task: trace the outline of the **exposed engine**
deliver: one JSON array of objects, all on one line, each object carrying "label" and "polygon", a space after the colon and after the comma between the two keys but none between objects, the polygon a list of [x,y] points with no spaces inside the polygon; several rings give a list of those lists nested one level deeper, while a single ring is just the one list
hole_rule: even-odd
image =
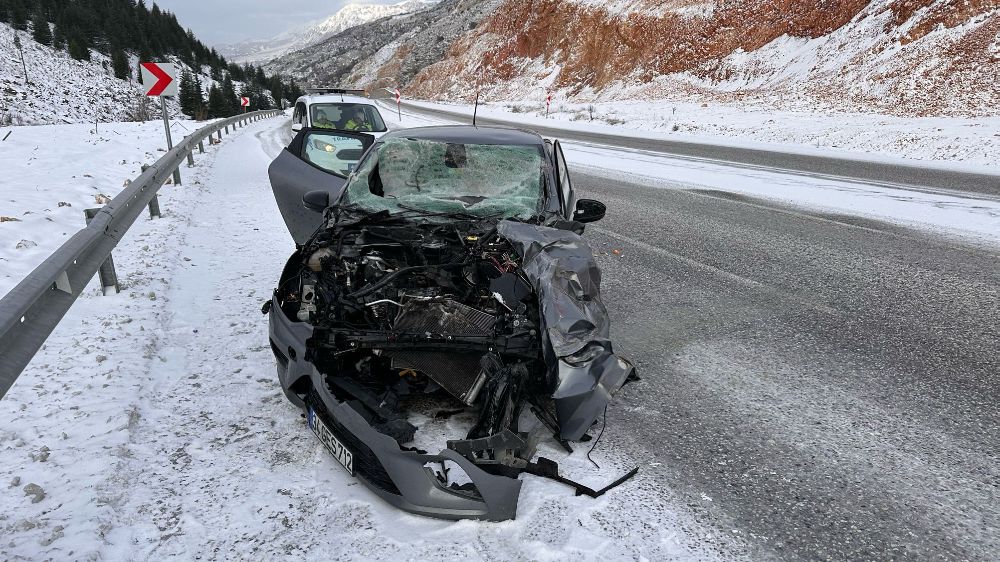
[{"label": "exposed engine", "polygon": [[[289,278],[279,292],[283,312],[315,327],[307,346],[307,358],[325,375],[332,392],[361,411],[372,426],[403,444],[412,440],[415,429],[396,406],[406,395],[443,390],[466,406],[479,405],[480,417],[465,439],[477,439],[497,435],[517,436],[516,420],[525,401],[535,404],[553,391],[543,360],[537,297],[520,267],[518,252],[498,233],[495,220],[453,221],[443,224],[374,214],[352,221],[341,220],[315,237],[301,252],[303,264],[299,277]],[[530,459],[534,446],[523,439],[513,439],[522,459]],[[483,451],[464,453],[484,460]],[[552,428],[551,415],[541,414]]]}]

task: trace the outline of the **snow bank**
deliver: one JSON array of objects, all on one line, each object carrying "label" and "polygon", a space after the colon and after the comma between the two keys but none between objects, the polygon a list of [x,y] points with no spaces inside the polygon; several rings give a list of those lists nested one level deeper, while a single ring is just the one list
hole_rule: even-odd
[{"label": "snow bank", "polygon": [[[142,123],[113,123],[64,125],[0,128],[0,138],[10,135],[0,143],[0,207],[0,260],[0,295],[5,294],[67,239],[85,226],[84,209],[102,207],[140,173],[142,164],[152,164],[166,153],[166,143],[162,120]],[[172,132],[175,142],[204,123],[173,121]],[[182,180],[186,170],[182,168]]]}]

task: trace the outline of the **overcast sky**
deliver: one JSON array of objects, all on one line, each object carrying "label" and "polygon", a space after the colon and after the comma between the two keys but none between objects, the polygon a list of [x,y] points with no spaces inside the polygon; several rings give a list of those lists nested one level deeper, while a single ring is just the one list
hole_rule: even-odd
[{"label": "overcast sky", "polygon": [[[401,0],[363,0],[359,1],[343,0],[156,0],[156,4],[176,15],[180,24],[185,28],[190,28],[200,40],[211,46],[251,39],[262,39],[271,37],[291,28],[313,20],[321,19],[333,14],[344,5],[352,3],[379,4],[394,4]],[[147,0],[147,6],[151,6],[153,2]]]}]

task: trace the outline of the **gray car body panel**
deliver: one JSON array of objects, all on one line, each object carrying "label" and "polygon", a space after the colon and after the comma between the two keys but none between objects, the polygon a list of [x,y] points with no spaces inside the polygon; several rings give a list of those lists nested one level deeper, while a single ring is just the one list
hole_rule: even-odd
[{"label": "gray car body panel", "polygon": [[355,138],[362,141],[365,151],[374,143],[374,137],[363,133],[325,129],[302,129],[287,147],[269,165],[268,174],[274,196],[280,212],[287,228],[297,246],[301,246],[317,231],[324,219],[323,214],[303,207],[303,197],[307,192],[317,190],[328,191],[331,202],[336,200],[341,194],[346,183],[346,178],[314,166],[304,161],[300,156],[303,141],[309,134],[345,136]]},{"label": "gray car body panel", "polygon": [[578,441],[604,411],[611,397],[626,381],[635,369],[627,360],[614,355],[610,338],[610,320],[600,296],[601,275],[590,247],[580,236],[570,231],[511,221],[500,221],[497,232],[513,244],[522,258],[522,269],[538,295],[543,330],[546,337],[542,338],[545,357],[555,389],[553,396],[563,439]]}]

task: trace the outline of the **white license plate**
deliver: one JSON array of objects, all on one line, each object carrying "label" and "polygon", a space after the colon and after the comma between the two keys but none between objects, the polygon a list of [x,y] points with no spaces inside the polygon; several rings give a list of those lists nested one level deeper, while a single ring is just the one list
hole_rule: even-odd
[{"label": "white license plate", "polygon": [[332,432],[326,425],[317,415],[314,409],[310,407],[308,417],[309,426],[323,444],[340,464],[345,467],[352,476],[354,475],[353,460],[353,454],[336,438]]}]

